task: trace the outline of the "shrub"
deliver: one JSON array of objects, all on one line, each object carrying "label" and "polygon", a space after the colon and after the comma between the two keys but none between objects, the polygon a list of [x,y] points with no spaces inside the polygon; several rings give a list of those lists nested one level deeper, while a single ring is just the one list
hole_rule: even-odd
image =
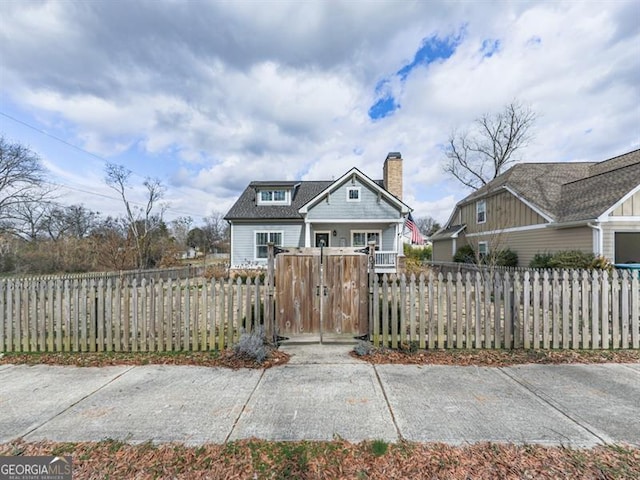
[{"label": "shrub", "polygon": [[467,244],[462,246],[458,248],[453,258],[453,262],[464,263],[476,263],[476,257],[475,252],[472,246]]},{"label": "shrub", "polygon": [[258,363],[263,363],[268,356],[269,350],[265,342],[264,330],[261,328],[249,333],[242,333],[238,343],[233,348],[234,354],[240,357],[254,360]]},{"label": "shrub", "polygon": [[510,267],[517,267],[518,263],[518,257],[517,253],[508,248],[495,252],[491,252],[488,259],[487,259],[482,263],[489,263],[497,266]]},{"label": "shrub", "polygon": [[420,262],[429,261],[432,257],[432,247],[428,245],[421,247],[414,247],[408,244],[404,244],[403,249],[404,254],[407,259],[414,259]]},{"label": "shrub", "polygon": [[604,270],[609,272],[613,270],[613,266],[610,260],[603,256],[596,256],[591,263],[590,268],[600,270]]},{"label": "shrub", "polygon": [[549,262],[549,268],[574,269],[586,269],[590,267],[594,259],[593,253],[587,253],[577,250],[568,250],[564,251],[555,252]]},{"label": "shrub", "polygon": [[530,260],[529,267],[532,268],[541,269],[545,269],[550,268],[550,263],[553,256],[551,253],[545,252],[547,253],[536,253],[531,261]]},{"label": "shrub", "polygon": [[369,342],[361,340],[358,342],[354,348],[354,352],[359,356],[364,356],[369,355],[373,353],[374,349],[373,345]]}]

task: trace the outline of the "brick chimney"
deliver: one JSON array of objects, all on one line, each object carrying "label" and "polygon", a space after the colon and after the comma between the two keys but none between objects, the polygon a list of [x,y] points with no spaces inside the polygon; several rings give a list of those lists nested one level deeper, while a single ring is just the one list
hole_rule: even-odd
[{"label": "brick chimney", "polygon": [[389,152],[384,163],[383,172],[383,180],[384,188],[399,199],[402,200],[403,186],[403,175],[402,158],[400,152]]}]

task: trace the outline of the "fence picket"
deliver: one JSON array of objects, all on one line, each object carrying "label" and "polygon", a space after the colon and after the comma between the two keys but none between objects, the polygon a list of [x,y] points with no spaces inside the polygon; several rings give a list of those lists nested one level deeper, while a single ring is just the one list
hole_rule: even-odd
[{"label": "fence picket", "polygon": [[[626,271],[601,272],[595,271],[511,272],[498,269],[490,273],[471,272],[410,276],[384,275],[381,281],[372,283],[371,334],[374,345],[398,347],[415,342],[421,348],[532,348],[595,349],[637,348],[640,341],[640,293],[638,277]],[[200,277],[159,279],[134,276],[64,276],[47,279],[28,278],[0,280],[0,351],[165,351],[223,349],[237,342],[242,329],[253,330],[263,322],[263,305],[267,290],[258,279],[206,280]]]},{"label": "fence picket", "polygon": [[[426,349],[426,335],[425,300],[425,276],[422,272],[419,277],[418,296],[419,320],[418,336],[419,338],[419,349]],[[375,307],[375,300],[374,305]]]},{"label": "fence picket", "polygon": [[631,284],[631,332],[632,348],[637,349],[640,347],[640,284],[639,276],[634,272]]},{"label": "fence picket", "polygon": [[630,324],[630,313],[629,309],[630,289],[628,272],[625,269],[622,273],[621,289],[621,315],[622,323],[621,327],[622,345],[623,349],[629,348],[630,334],[629,328]]},{"label": "fence picket", "polygon": [[444,305],[447,293],[444,286],[444,282],[442,273],[438,273],[438,278],[437,301],[437,344],[439,349],[445,348],[444,327]]},{"label": "fence picket", "polygon": [[569,337],[570,315],[569,309],[570,301],[569,276],[568,272],[565,269],[562,274],[562,336],[562,348],[565,349],[569,348]]},{"label": "fence picket", "polygon": [[599,295],[598,275],[595,269],[592,274],[591,281],[592,306],[591,311],[592,327],[591,331],[592,341],[592,349],[600,349],[599,320],[600,316]]},{"label": "fence picket", "polygon": [[619,279],[617,270],[613,269],[610,287],[611,285],[611,325],[612,329],[611,348],[617,350],[620,346],[620,319],[619,310],[620,306],[619,285]]}]

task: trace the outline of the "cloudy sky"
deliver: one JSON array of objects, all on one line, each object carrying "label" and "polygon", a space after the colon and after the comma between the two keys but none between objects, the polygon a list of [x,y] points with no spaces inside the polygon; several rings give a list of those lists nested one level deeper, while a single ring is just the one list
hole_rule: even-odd
[{"label": "cloudy sky", "polygon": [[514,99],[529,105],[538,115],[533,141],[523,155],[525,161],[600,161],[640,147],[640,3],[632,0],[540,2],[260,1],[69,1],[0,0],[0,133],[8,140],[25,144],[41,156],[63,200],[112,214],[121,209],[103,180],[105,161],[126,165],[134,174],[134,185],[147,176],[159,177],[167,187],[168,217],[190,215],[197,221],[214,210],[226,212],[250,180],[338,178],[354,165],[376,180],[382,176],[382,164],[389,151],[400,151],[404,157],[405,201],[414,208],[416,217],[430,215],[444,222],[456,201],[469,193],[443,174],[444,145],[453,128],[463,129],[484,112],[495,112]]}]

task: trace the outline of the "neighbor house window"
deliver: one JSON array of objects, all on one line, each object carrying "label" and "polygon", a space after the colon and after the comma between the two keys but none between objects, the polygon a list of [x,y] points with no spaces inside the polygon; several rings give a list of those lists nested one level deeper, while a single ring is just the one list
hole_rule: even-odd
[{"label": "neighbor house window", "polygon": [[478,245],[478,254],[480,258],[486,257],[489,253],[488,242],[479,242]]},{"label": "neighbor house window", "polygon": [[289,204],[288,198],[289,196],[287,190],[261,190],[259,193],[259,204]]},{"label": "neighbor house window", "polygon": [[381,231],[352,231],[352,247],[363,247],[367,246],[369,242],[374,241],[376,244],[376,249],[379,249],[381,245]]},{"label": "neighbor house window", "polygon": [[282,247],[283,232],[255,232],[255,259],[266,259],[268,256],[268,243],[273,242],[277,246]]},{"label": "neighbor house window", "polygon": [[478,224],[487,222],[486,221],[486,201],[484,200],[480,200],[476,202],[476,216],[477,222]]},{"label": "neighbor house window", "polygon": [[350,202],[359,202],[360,200],[360,187],[349,187],[347,190],[347,201]]}]

